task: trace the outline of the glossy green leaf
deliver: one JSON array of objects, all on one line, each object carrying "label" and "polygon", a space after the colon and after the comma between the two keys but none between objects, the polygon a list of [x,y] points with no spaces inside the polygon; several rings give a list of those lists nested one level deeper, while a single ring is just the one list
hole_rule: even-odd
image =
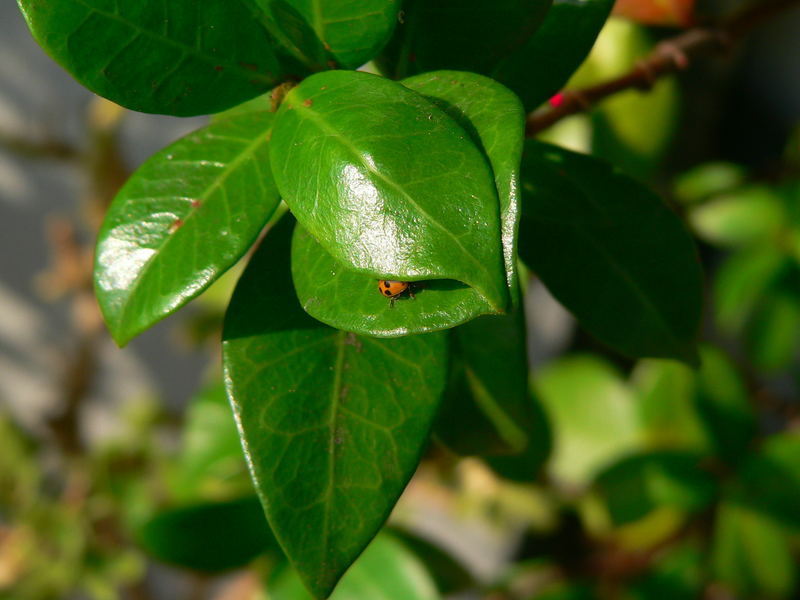
[{"label": "glossy green leaf", "polygon": [[491,79],[470,73],[451,71],[439,71],[420,75],[403,80],[403,85],[422,94],[460,124],[482,148],[489,159],[494,175],[500,206],[503,250],[508,286],[512,292],[517,289],[517,267],[516,248],[520,214],[520,165],[523,149],[525,112],[518,98],[509,90]]},{"label": "glossy green leaf", "polygon": [[519,252],[522,259],[541,279],[555,297],[576,316],[581,325],[600,340],[626,355],[676,358],[693,364],[697,362],[696,342],[702,307],[702,273],[692,238],[676,215],[650,190],[598,160],[553,146],[527,141],[523,158],[523,204]]},{"label": "glossy green leaf", "polygon": [[620,375],[608,363],[588,355],[567,357],[545,367],[536,375],[535,384],[552,426],[554,447],[549,469],[560,481],[577,485],[587,484],[599,471],[621,457],[640,447],[640,432],[633,395]]},{"label": "glossy green leaf", "polygon": [[796,581],[795,566],[788,540],[784,531],[770,518],[737,504],[723,502],[718,509],[714,527],[711,561],[714,576],[726,589],[742,598],[789,598]]},{"label": "glossy green leaf", "polygon": [[[184,502],[228,493],[232,485],[236,486],[241,475],[247,474],[238,433],[226,395],[223,382],[219,380],[208,385],[193,399],[186,412],[182,446],[176,469],[174,494],[177,501]],[[242,482],[250,486],[249,478]]]},{"label": "glossy green leaf", "polygon": [[595,481],[595,485],[607,504],[614,523],[622,524],[638,520],[658,508],[669,507],[689,513],[696,512],[707,507],[713,499],[716,491],[716,481],[702,467],[703,456],[697,453],[673,451],[659,451],[628,456],[601,473]]},{"label": "glossy green leaf", "polygon": [[[271,153],[279,189],[309,236],[298,234],[293,253],[293,268],[298,294],[306,311],[334,327],[380,336],[400,335],[450,327],[484,313],[505,311],[509,297],[503,261],[500,215],[492,170],[479,147],[457,123],[419,94],[391,81],[361,73],[332,72],[314,76],[290,92],[279,113]],[[421,281],[417,302],[403,302],[402,312],[378,294],[377,280]],[[430,298],[445,289],[449,296],[444,304]],[[511,131],[512,140],[520,131]]]},{"label": "glossy green leaf", "polygon": [[312,70],[319,70],[323,68],[337,68],[354,69],[366,63],[378,53],[390,38],[397,22],[401,5],[400,0],[359,0],[355,2],[343,2],[339,0],[256,0],[266,13],[270,30],[288,52]]},{"label": "glossy green leaf", "polygon": [[[387,534],[380,534],[369,546],[345,575],[329,599],[332,600],[437,600],[441,598],[431,577],[423,565],[407,548]],[[277,576],[273,584],[268,586],[269,597],[273,600],[312,600],[312,596],[306,591],[296,573],[291,570],[287,570]]]},{"label": "glossy green leaf", "polygon": [[738,190],[713,199],[694,208],[690,214],[690,222],[700,237],[710,243],[721,246],[736,247],[776,238],[786,219],[780,198],[767,187],[752,187]]},{"label": "glossy green leaf", "polygon": [[696,408],[708,433],[709,439],[717,455],[734,464],[746,453],[754,439],[757,429],[757,415],[749,399],[746,387],[734,364],[719,350],[713,347],[701,347],[701,367],[697,373]]},{"label": "glossy green leaf", "polygon": [[439,330],[461,324],[488,310],[469,286],[452,280],[432,280],[413,285],[413,296],[406,294],[392,302],[380,293],[377,277],[351,270],[335,260],[299,223],[295,231],[292,249],[292,271],[297,294],[308,313],[323,322],[343,330],[379,337],[393,337]]},{"label": "glossy green leaf", "polygon": [[271,177],[268,154],[268,139],[274,115],[262,112],[246,114],[219,122],[191,134],[154,155],[131,177],[112,203],[99,234],[95,260],[95,290],[106,322],[115,340],[122,345],[199,294],[246,252],[278,205],[279,197]]},{"label": "glossy green leaf", "polygon": [[228,392],[234,407],[251,472],[272,528],[290,560],[314,595],[324,598],[382,525],[416,467],[426,443],[445,383],[447,357],[444,333],[382,341],[332,329],[307,316],[296,299],[288,263],[292,221],[286,216],[268,235],[251,260],[234,293],[225,321],[223,355]]},{"label": "glossy green leaf", "polygon": [[151,554],[161,561],[196,570],[211,572],[222,571],[243,566],[265,551],[280,552],[266,521],[258,498],[253,495],[241,499],[225,502],[208,503],[162,511],[135,532],[137,540]]},{"label": "glossy green leaf", "polygon": [[[322,249],[317,240],[298,228],[293,249],[293,273],[299,296],[308,312],[324,322],[346,330],[382,336],[424,332],[454,326],[487,311],[483,302],[476,301],[475,295],[468,287],[455,285],[452,281],[429,281],[416,287],[414,301],[406,296],[392,305],[377,292],[375,277],[346,270]],[[414,77],[402,84],[423,94],[461,125],[485,151],[491,163],[500,202],[500,214],[506,277],[510,289],[516,289],[516,234],[519,217],[519,162],[522,148],[524,115],[518,101],[508,90],[486,78],[471,73],[437,72]]]},{"label": "glossy green leaf", "polygon": [[17,0],[35,38],[49,54],[82,84],[94,92],[128,108],[139,111],[186,116],[217,112],[267,91],[284,77],[284,68],[274,50],[274,43],[247,0],[206,0],[199,3],[189,0],[118,2],[111,0],[61,0],[55,1]]}]

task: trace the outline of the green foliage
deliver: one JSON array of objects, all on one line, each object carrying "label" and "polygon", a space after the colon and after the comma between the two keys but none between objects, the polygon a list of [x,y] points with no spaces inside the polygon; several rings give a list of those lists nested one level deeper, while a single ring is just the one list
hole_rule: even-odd
[{"label": "green foliage", "polygon": [[187,116],[220,111],[266,91],[281,81],[287,72],[270,37],[247,0],[215,0],[197,5],[191,0],[165,3],[149,0],[132,4],[101,0],[71,0],[56,2],[40,2],[36,0],[19,0],[19,4],[34,36],[50,55],[81,83],[96,93],[124,106],[139,111]]},{"label": "green foliage", "polygon": [[162,511],[142,526],[137,533],[140,544],[159,560],[198,571],[211,572],[222,571],[243,566],[269,548],[276,549],[276,543],[264,518],[260,503],[256,495],[233,501],[201,504]]},{"label": "green foliage", "polygon": [[205,289],[245,253],[278,205],[279,197],[271,176],[267,150],[274,115],[266,113],[248,113],[201,129],[159,152],[143,165],[121,190],[108,212],[99,236],[95,260],[95,289],[107,324],[117,342],[123,344],[182,306]]},{"label": "green foliage", "polygon": [[[32,545],[51,535],[50,555],[26,560],[24,570],[41,569],[51,555],[56,566],[40,584],[19,587],[25,600],[85,589],[98,599],[142,565],[118,566],[97,533],[115,494],[123,498],[113,534],[131,536],[150,557],[191,570],[217,572],[247,566],[261,571],[268,595],[277,599],[380,597],[425,600],[471,588],[488,597],[588,598],[619,589],[624,598],[699,597],[710,582],[742,597],[789,598],[796,588],[795,556],[800,528],[800,444],[775,390],[796,384],[800,320],[800,188],[796,181],[753,184],[744,169],[719,162],[693,169],[675,182],[676,212],[646,185],[673,139],[680,84],[665,79],[644,99],[634,92],[617,95],[579,123],[589,155],[525,137],[525,116],[565,86],[601,81],[633,66],[653,45],[642,27],[617,22],[606,28],[588,62],[584,62],[612,10],[611,0],[357,0],[257,0],[123,3],[110,0],[18,1],[36,40],[90,90],[134,110],[176,115],[214,114],[212,122],[146,160],[118,193],[98,234],[94,276],[96,295],[113,339],[121,346],[191,301],[245,256],[247,264],[227,306],[222,335],[223,381],[215,380],[196,397],[181,425],[183,444],[156,450],[154,423],[87,466],[102,502],[84,500],[74,539],[67,534],[74,514],[60,506],[31,467],[36,448],[0,419],[0,518],[10,513],[23,524],[11,532]],[[489,531],[524,537],[508,569],[486,585],[430,540],[408,534],[407,545],[381,531],[424,456],[420,479],[437,490],[435,506],[477,508]],[[571,352],[530,371],[527,317],[535,312],[525,289],[535,275],[589,335],[571,339]],[[704,243],[713,295],[700,344],[704,276],[692,233]],[[409,285],[391,300],[378,290],[382,279]],[[408,506],[394,513],[398,522],[414,513],[414,488]],[[124,469],[127,460],[146,466],[147,477]],[[353,70],[370,61],[384,76]]]},{"label": "green foliage", "polygon": [[661,200],[646,188],[607,165],[589,157],[529,140],[523,158],[523,208],[520,256],[539,276],[556,298],[575,314],[581,324],[602,341],[629,356],[663,356],[696,363],[695,341],[700,321],[702,282],[700,266],[691,238],[680,221]]},{"label": "green foliage", "polygon": [[[437,600],[441,598],[432,579],[418,559],[401,544],[386,534],[381,534],[370,545],[342,579],[340,584],[330,598],[334,600],[345,600],[368,597],[389,600]],[[308,600],[312,598],[304,588],[298,576],[290,569],[275,576],[273,584],[267,586],[271,597],[277,600]]]},{"label": "green foliage", "polygon": [[283,219],[259,247],[238,284],[226,316],[223,346],[226,380],[251,471],[271,525],[286,554],[314,595],[326,598],[344,572],[376,534],[417,466],[436,412],[446,377],[446,336],[440,333],[383,341],[329,328],[304,313],[296,298],[289,270],[290,219]]}]

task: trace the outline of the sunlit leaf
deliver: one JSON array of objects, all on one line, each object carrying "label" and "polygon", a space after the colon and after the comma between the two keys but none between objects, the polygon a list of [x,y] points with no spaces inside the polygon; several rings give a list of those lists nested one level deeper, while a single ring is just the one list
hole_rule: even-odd
[{"label": "sunlit leaf", "polygon": [[245,253],[278,205],[279,197],[271,177],[268,154],[268,135],[272,128],[273,115],[259,111],[224,120],[189,135],[154,155],[134,174],[118,194],[107,213],[97,243],[94,276],[96,294],[106,322],[115,340],[122,345],[161,319],[174,312],[205,289]]},{"label": "sunlit leaf", "polygon": [[[364,73],[334,71],[315,75],[290,91],[278,114],[271,146],[271,158],[278,188],[300,223],[334,259],[352,270],[379,279],[406,281],[451,280],[466,283],[480,296],[488,312],[503,312],[508,302],[502,251],[498,201],[491,168],[482,152],[456,122],[422,96],[395,82]],[[303,295],[305,306],[320,302]]]}]

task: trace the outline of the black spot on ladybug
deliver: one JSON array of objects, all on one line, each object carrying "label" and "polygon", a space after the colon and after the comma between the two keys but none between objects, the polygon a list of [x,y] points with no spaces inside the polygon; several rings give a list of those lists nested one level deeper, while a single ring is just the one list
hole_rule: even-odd
[{"label": "black spot on ladybug", "polygon": [[384,281],[384,288],[385,286],[388,290],[391,286],[390,283],[388,281]]},{"label": "black spot on ladybug", "polygon": [[384,293],[386,296],[390,296],[392,295],[390,291],[388,289],[384,291]]}]

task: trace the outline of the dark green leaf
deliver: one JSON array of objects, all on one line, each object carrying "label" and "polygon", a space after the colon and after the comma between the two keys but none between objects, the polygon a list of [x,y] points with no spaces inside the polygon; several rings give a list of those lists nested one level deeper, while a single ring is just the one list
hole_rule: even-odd
[{"label": "dark green leaf", "polygon": [[[497,467],[511,473],[518,471],[527,482],[533,480],[548,453],[550,438],[542,411],[529,389],[524,317],[519,310],[511,315],[483,317],[454,329],[451,334],[451,347],[453,366],[450,385],[437,422],[436,431],[438,437],[449,447],[460,454],[489,456],[502,455],[518,455],[499,462]],[[519,462],[518,469],[513,469],[510,462]]]},{"label": "dark green leaf", "polygon": [[602,341],[626,355],[676,358],[693,364],[697,362],[696,342],[702,306],[702,274],[692,239],[677,216],[651,191],[600,161],[553,146],[529,140],[523,158],[523,209],[519,254],[562,304],[575,314],[582,326]]},{"label": "dark green leaf", "polygon": [[356,2],[343,2],[339,0],[256,0],[268,16],[270,29],[277,39],[293,56],[313,70],[320,70],[324,68],[337,68],[354,69],[366,63],[381,50],[391,36],[397,22],[401,3],[397,0],[360,0]]},{"label": "dark green leaf", "polygon": [[731,493],[732,500],[759,511],[764,515],[795,529],[800,528],[800,435],[789,433],[770,436],[758,453],[747,456],[740,465],[739,478]]},{"label": "dark green leaf", "polygon": [[137,540],[151,554],[161,561],[196,570],[214,572],[243,566],[260,554],[268,550],[280,552],[266,521],[258,498],[253,495],[235,501],[211,503],[165,510],[143,525],[136,533]]},{"label": "dark green leaf", "polygon": [[274,51],[272,40],[247,0],[187,0],[119,2],[111,0],[60,0],[56,1],[18,0],[33,35],[49,54],[82,84],[94,92],[128,108],[139,111],[186,116],[217,112],[265,92],[279,82],[284,75],[284,69]]},{"label": "dark green leaf", "polygon": [[115,340],[122,345],[199,294],[246,252],[278,205],[279,197],[271,177],[267,147],[274,115],[262,112],[246,114],[219,122],[191,134],[154,155],[131,178],[118,194],[107,214],[99,236],[95,261],[95,289],[106,322]]},{"label": "dark green leaf", "polygon": [[498,63],[489,75],[506,85],[520,97],[527,111],[534,109],[561,89],[588,55],[614,4],[614,0],[555,0],[540,28],[524,45]]},{"label": "dark green leaf", "polygon": [[788,598],[795,585],[795,567],[787,537],[778,525],[768,517],[738,504],[723,502],[718,509],[714,530],[711,563],[716,580],[739,598]]},{"label": "dark green leaf", "polygon": [[463,129],[472,135],[474,141],[482,147],[492,166],[499,200],[503,247],[508,286],[512,293],[517,289],[517,267],[516,248],[520,214],[520,167],[524,138],[524,110],[517,97],[506,88],[489,78],[469,73],[450,71],[440,71],[421,75],[403,80],[403,85],[422,94],[459,123]]},{"label": "dark green leaf", "polygon": [[704,424],[717,455],[732,463],[737,462],[749,448],[757,431],[757,417],[748,397],[747,390],[735,366],[716,348],[706,346],[701,348],[701,367],[697,373],[696,408]]},{"label": "dark green leaf", "polygon": [[455,69],[491,75],[492,68],[505,57],[521,48],[536,31],[550,6],[551,0],[496,0],[492,2],[481,0],[409,0],[404,3],[403,20],[382,56],[377,61],[382,70],[396,78],[441,69]]},{"label": "dark green leaf", "polygon": [[755,367],[764,372],[776,372],[784,369],[795,360],[800,352],[800,339],[797,334],[800,329],[800,287],[800,276],[797,276],[791,286],[779,285],[769,291],[768,295],[761,299],[747,327],[745,341],[748,352]]},{"label": "dark green leaf", "polygon": [[444,333],[389,340],[378,340],[331,329],[308,316],[301,308],[294,293],[288,262],[292,221],[287,216],[269,234],[251,260],[234,293],[225,321],[223,356],[229,395],[232,399],[251,471],[272,528],[291,562],[315,596],[325,597],[382,525],[416,467],[427,440],[445,383],[447,355]]},{"label": "dark green leaf", "polygon": [[456,594],[476,585],[475,579],[463,565],[453,556],[437,544],[411,532],[392,528],[390,533],[396,538],[420,560],[436,583],[437,588],[441,594],[448,595]]},{"label": "dark green leaf", "polygon": [[741,335],[745,326],[750,319],[755,309],[763,298],[767,297],[769,288],[775,285],[792,267],[792,261],[778,249],[770,245],[760,246],[744,249],[732,255],[719,269],[715,281],[715,312],[717,321],[721,329],[728,334],[736,336]]},{"label": "dark green leaf", "polygon": [[668,507],[689,513],[704,509],[712,502],[716,491],[716,482],[702,467],[703,456],[697,453],[661,451],[633,455],[623,459],[601,473],[595,483],[600,493],[606,501],[614,523],[622,524],[638,520],[657,508]]},{"label": "dark green leaf", "polygon": [[646,572],[634,578],[630,585],[630,600],[696,600],[701,597],[705,574],[703,569],[704,551],[699,545],[690,541],[658,553],[658,559],[651,564]]},{"label": "dark green leaf", "polygon": [[[336,600],[437,600],[441,598],[431,577],[419,560],[401,544],[386,534],[381,534],[372,542],[359,559],[345,575],[330,598]],[[274,583],[268,587],[269,597],[274,600],[308,600],[312,598],[304,588],[296,573],[290,569],[276,576]]]},{"label": "dark green leaf", "polygon": [[545,367],[536,375],[535,384],[553,431],[553,455],[548,468],[561,481],[576,485],[587,484],[603,468],[639,447],[640,433],[634,398],[626,383],[611,365],[593,355],[567,357]]},{"label": "dark green leaf", "polygon": [[[302,225],[331,256],[327,257],[308,245],[300,246],[305,255],[294,254],[293,266],[299,295],[305,308],[316,317],[338,327],[355,320],[347,329],[378,335],[393,335],[449,327],[482,313],[504,311],[509,300],[503,265],[499,208],[492,170],[484,155],[459,124],[420,95],[399,84],[371,75],[341,71],[317,74],[290,92],[279,111],[271,153],[279,189]],[[332,261],[370,278],[376,287],[378,280],[425,281],[421,295],[431,289],[472,287],[455,300],[463,304],[464,314],[441,314],[430,323],[424,321],[424,305],[409,303],[400,316],[396,310],[383,321],[375,316],[367,298],[366,315],[353,314],[352,304],[344,305],[340,300],[366,289],[369,278],[346,276],[347,290],[338,292],[343,287]],[[313,268],[315,281],[307,280]]]},{"label": "dark green leaf", "polygon": [[418,73],[440,69],[456,69],[476,72],[489,76],[510,88],[520,97],[526,110],[533,110],[561,88],[587,56],[613,5],[613,0],[555,0],[550,8],[550,0],[502,0],[498,2],[487,2],[483,0],[416,0],[405,5],[404,25],[399,26],[378,63],[383,71],[399,78]]}]

